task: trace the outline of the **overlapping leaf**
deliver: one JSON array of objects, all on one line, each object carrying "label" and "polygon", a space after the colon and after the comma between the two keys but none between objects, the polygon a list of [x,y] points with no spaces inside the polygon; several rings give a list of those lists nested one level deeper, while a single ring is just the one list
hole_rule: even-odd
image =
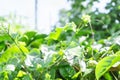
[{"label": "overlapping leaf", "polygon": [[101,76],[102,76],[113,66],[116,62],[120,61],[120,56],[118,55],[112,55],[107,57],[106,57],[99,61],[99,62],[96,67],[95,73],[97,80],[99,80]]}]

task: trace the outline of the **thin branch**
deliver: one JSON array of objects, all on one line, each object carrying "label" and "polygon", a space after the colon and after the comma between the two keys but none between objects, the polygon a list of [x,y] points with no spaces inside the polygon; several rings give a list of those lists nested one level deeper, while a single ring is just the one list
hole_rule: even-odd
[{"label": "thin branch", "polygon": [[[92,34],[92,44],[94,43],[95,37],[94,39],[94,34],[92,26],[90,22],[89,23]],[[94,58],[93,53],[93,47],[92,50],[92,55]]]},{"label": "thin branch", "polygon": [[8,31],[10,30],[6,31],[3,26],[2,27],[4,28],[1,28],[11,39],[15,44],[22,53],[25,57],[26,56],[24,52],[16,42],[12,36],[10,35]]},{"label": "thin branch", "polygon": [[114,75],[112,71],[111,72],[112,74],[115,79],[116,80],[118,80],[116,76]]}]

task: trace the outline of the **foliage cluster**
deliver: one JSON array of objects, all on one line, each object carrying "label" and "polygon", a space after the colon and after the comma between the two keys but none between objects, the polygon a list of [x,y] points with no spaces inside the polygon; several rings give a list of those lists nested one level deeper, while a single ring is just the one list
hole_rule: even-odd
[{"label": "foliage cluster", "polygon": [[[91,15],[91,23],[96,34],[95,35],[95,39],[98,40],[102,38],[104,38],[104,39],[108,37],[113,35],[113,33],[117,32],[115,31],[119,31],[120,27],[119,25],[120,23],[120,7],[119,3],[120,5],[120,0],[103,0],[105,1],[99,0],[67,0],[71,5],[71,9],[69,10],[62,9],[60,12],[60,18],[59,23],[60,21],[61,25],[63,25],[72,21],[73,21],[78,27],[80,19],[82,15],[87,14]],[[107,2],[105,6],[104,5],[105,2]]]},{"label": "foliage cluster", "polygon": [[90,23],[90,16],[86,15],[81,18],[80,26],[76,26],[73,22],[67,24],[63,27],[59,27],[55,28],[56,29],[48,34],[49,35],[44,34],[40,34],[34,31],[27,31],[23,34],[9,31],[11,30],[9,29],[13,27],[7,28],[9,27],[1,23],[0,32],[0,80],[97,80],[104,80],[102,79],[111,80],[119,80],[120,78],[120,54],[119,50],[120,40],[120,33],[119,31],[115,33],[111,36],[105,39],[101,39],[96,41],[94,36],[95,32],[92,29],[92,27]]}]

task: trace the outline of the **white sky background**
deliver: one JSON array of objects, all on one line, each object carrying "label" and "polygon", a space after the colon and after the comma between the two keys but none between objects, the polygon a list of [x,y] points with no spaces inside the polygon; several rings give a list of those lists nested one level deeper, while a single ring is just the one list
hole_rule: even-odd
[{"label": "white sky background", "polygon": [[[63,8],[68,8],[70,7],[68,3],[67,4],[67,0],[38,0],[38,26],[40,33],[48,33],[50,30],[52,25],[53,26],[58,20],[58,14],[60,9]],[[9,13],[15,14],[20,16],[24,16],[28,19],[25,19],[24,23],[31,26],[33,29],[34,25],[34,0],[0,0],[0,16],[3,16],[11,14]]]},{"label": "white sky background", "polygon": [[[58,14],[60,9],[64,8],[68,9],[70,8],[70,4],[66,1],[68,0],[38,0],[38,24],[39,32],[42,33],[46,33],[50,32],[51,26],[53,26],[58,20]],[[23,22],[27,25],[31,26],[32,29],[34,26],[34,0],[0,0],[0,16],[10,15],[8,14],[12,13],[15,14],[19,16],[25,16],[26,18]],[[94,3],[97,5],[94,5],[93,9],[94,11],[95,7],[99,8],[100,11],[103,12],[105,11],[104,6],[105,8],[105,3],[106,5],[107,1],[109,2],[110,0],[101,0],[100,3],[96,3],[98,2]]]}]

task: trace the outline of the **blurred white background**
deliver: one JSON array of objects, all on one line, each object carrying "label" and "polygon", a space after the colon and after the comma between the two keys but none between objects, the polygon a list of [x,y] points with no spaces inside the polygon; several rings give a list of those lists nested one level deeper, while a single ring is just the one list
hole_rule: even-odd
[{"label": "blurred white background", "polygon": [[[37,0],[38,2],[38,18],[37,16],[38,22],[38,31],[41,33],[49,33],[51,29],[51,27],[55,25],[55,24],[58,20],[59,19],[59,15],[58,14],[60,9],[64,8],[66,9],[70,9],[70,3],[67,2],[67,0]],[[35,0],[0,0],[0,16],[5,16],[7,15],[14,14],[18,16],[25,17],[25,18],[22,22],[22,23],[27,25],[30,26],[31,29],[34,29],[35,25],[34,17],[35,11]],[[105,7],[106,3],[110,1],[111,0],[103,0],[102,2],[102,0],[99,2],[94,3],[94,5],[92,9],[92,10],[96,10],[94,9],[99,8],[99,11],[102,12],[107,12],[109,11],[105,11]],[[85,2],[84,5],[86,4]]]},{"label": "blurred white background", "polygon": [[[58,21],[58,16],[59,10],[63,8],[68,8],[66,9],[70,8],[70,6],[67,2],[67,0],[38,0],[38,30],[42,33],[48,33],[53,25]],[[17,16],[21,16],[25,17],[24,21],[23,22],[27,25],[28,25],[32,28],[34,28],[35,24],[34,26],[34,18],[35,4],[35,0],[0,0],[0,16],[4,16],[12,14],[16,14]]]}]

